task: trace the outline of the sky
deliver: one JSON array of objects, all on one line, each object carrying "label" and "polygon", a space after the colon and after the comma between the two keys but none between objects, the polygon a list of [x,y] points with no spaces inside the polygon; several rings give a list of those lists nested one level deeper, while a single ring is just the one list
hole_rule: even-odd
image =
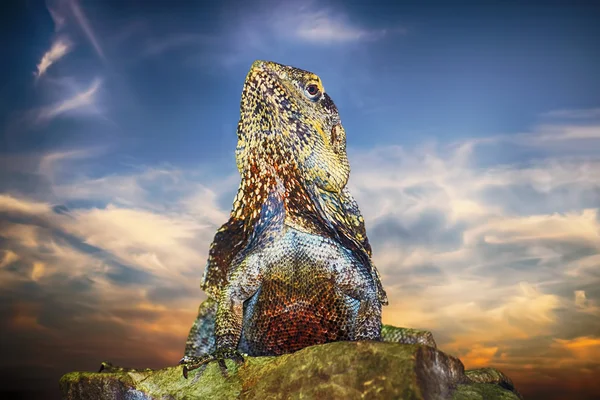
[{"label": "sky", "polygon": [[527,399],[591,399],[600,397],[600,205],[600,26],[600,6],[594,1],[414,1],[392,2],[257,1],[221,2],[118,0],[7,1],[0,16],[0,329],[0,398],[59,398],[57,379],[70,370],[97,370],[102,360],[125,366],[158,368],[175,364],[182,356],[185,339],[204,294],[199,287],[210,243],[217,228],[226,221],[239,180],[234,157],[240,97],[245,76],[254,59],[266,59],[316,72],[338,108],[346,131],[351,172],[349,186],[364,215],[374,257],[390,302],[383,310],[383,323],[431,330],[441,350],[461,358],[467,368],[493,366],[507,373]]}]

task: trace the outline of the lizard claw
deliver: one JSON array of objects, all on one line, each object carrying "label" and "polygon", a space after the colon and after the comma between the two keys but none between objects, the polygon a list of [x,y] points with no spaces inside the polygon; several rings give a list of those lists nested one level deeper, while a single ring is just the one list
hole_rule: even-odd
[{"label": "lizard claw", "polygon": [[149,372],[153,370],[149,368],[141,369],[130,368],[117,366],[116,366],[109,362],[102,362],[98,372],[101,373],[116,373],[139,372]]},{"label": "lizard claw", "polygon": [[244,363],[244,354],[234,349],[219,349],[212,353],[198,357],[196,356],[185,356],[180,360],[179,364],[183,364],[183,376],[187,380],[189,371],[205,367],[209,362],[216,361],[218,362],[222,375],[228,378],[227,366],[226,368],[225,360],[230,359],[237,363],[238,365]]},{"label": "lizard claw", "polygon": [[114,366],[109,362],[102,362],[98,372],[111,372],[114,368]]}]

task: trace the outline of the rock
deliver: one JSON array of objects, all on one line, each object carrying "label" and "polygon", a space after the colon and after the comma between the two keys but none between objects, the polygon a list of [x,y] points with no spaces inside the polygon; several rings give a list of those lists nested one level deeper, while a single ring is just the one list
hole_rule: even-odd
[{"label": "rock", "polygon": [[405,344],[382,342],[336,342],[309,347],[296,352],[276,357],[247,357],[244,365],[238,366],[233,362],[227,360],[228,378],[222,375],[217,363],[211,363],[203,370],[190,371],[188,380],[184,378],[181,365],[164,369],[123,372],[103,372],[99,373],[79,372],[68,373],[61,378],[60,385],[65,400],[90,399],[129,399],[133,400],[158,399],[285,399],[293,398],[315,399],[382,399],[429,400],[445,399],[462,400],[480,399],[491,400],[519,400],[520,396],[508,378],[500,372],[492,369],[485,369],[465,372],[463,364],[459,360],[432,347],[419,344]]},{"label": "rock", "polygon": [[421,344],[436,348],[437,346],[432,334],[430,331],[414,329],[413,328],[397,327],[384,324],[382,325],[381,336],[383,341],[407,344]]}]

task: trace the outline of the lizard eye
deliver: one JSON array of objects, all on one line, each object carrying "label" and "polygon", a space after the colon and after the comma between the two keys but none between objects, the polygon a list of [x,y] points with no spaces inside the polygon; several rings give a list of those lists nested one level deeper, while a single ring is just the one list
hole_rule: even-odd
[{"label": "lizard eye", "polygon": [[321,94],[318,85],[314,84],[310,84],[305,87],[305,93],[308,98],[312,100],[315,100],[319,98]]}]

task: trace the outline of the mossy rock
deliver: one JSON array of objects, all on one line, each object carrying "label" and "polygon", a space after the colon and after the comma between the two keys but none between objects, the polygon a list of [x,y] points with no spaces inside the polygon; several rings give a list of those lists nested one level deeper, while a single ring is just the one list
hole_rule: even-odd
[{"label": "mossy rock", "polygon": [[459,360],[432,347],[423,345],[380,342],[336,342],[306,348],[291,354],[274,357],[248,357],[240,367],[228,360],[228,377],[223,376],[217,363],[211,363],[203,370],[190,371],[188,379],[183,378],[182,367],[178,366],[158,370],[100,373],[76,372],[65,374],[59,382],[65,400],[93,399],[170,399],[331,399],[383,399],[428,400],[446,399],[461,400],[481,399],[490,400],[517,400],[521,398],[505,375],[493,369],[478,370],[465,373],[463,364]]}]

